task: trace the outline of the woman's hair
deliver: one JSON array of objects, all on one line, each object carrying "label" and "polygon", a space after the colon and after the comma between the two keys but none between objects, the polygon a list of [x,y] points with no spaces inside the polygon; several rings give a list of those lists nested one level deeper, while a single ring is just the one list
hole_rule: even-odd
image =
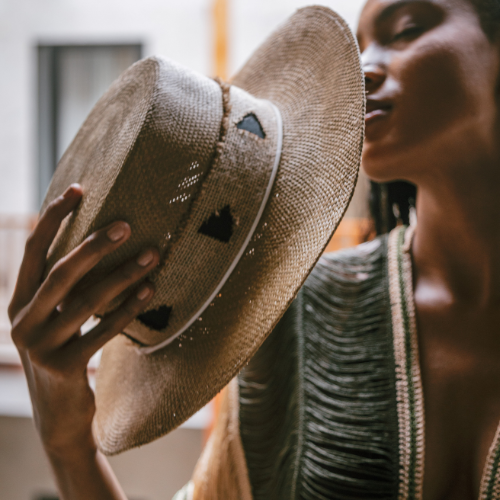
[{"label": "woman's hair", "polygon": [[500,26],[500,0],[469,0],[478,13],[484,30],[489,37],[493,37]]},{"label": "woman's hair", "polygon": [[416,187],[412,184],[407,182],[401,181],[386,183],[378,183],[371,181],[371,185],[369,201],[369,206],[372,222],[371,234],[381,235],[391,231],[395,227],[399,224],[409,225],[410,221],[410,215],[411,209],[415,207],[416,193]]}]

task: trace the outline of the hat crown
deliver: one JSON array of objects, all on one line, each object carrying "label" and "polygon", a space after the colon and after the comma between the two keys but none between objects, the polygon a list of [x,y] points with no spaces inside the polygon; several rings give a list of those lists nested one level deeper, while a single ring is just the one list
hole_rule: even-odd
[{"label": "hat crown", "polygon": [[49,254],[47,272],[62,257],[78,245],[94,231],[116,220],[126,220],[132,227],[132,237],[112,255],[105,257],[86,277],[81,286],[95,281],[117,264],[140,250],[146,245],[160,246],[162,254],[171,243],[174,228],[179,226],[189,208],[189,203],[176,203],[198,188],[200,184],[189,180],[196,174],[200,180],[208,170],[215,153],[223,114],[221,88],[216,82],[164,58],[156,56],[140,61],[129,68],[108,90],[97,103],[59,163],[45,200],[44,207],[70,184],[78,181],[84,188],[84,197],[78,209],[65,221]]},{"label": "hat crown", "polygon": [[[174,241],[165,251],[164,262],[156,277],[156,281],[164,284],[148,307],[148,311],[127,327],[125,332],[145,345],[166,345],[165,340],[173,340],[196,320],[202,322],[202,312],[219,298],[216,294],[227,278],[227,273],[234,265],[249,242],[270,192],[280,155],[279,140],[281,128],[276,108],[267,101],[255,98],[240,88],[233,87],[223,90],[226,94],[221,133],[212,163],[207,174],[200,177],[198,164],[194,163],[189,168],[188,175],[179,186],[182,192],[175,197],[169,197],[167,210],[175,208],[175,204],[184,203],[190,206],[180,224],[168,230]],[[199,182],[196,192],[187,190],[192,182]],[[169,168],[179,169],[178,164]]]},{"label": "hat crown", "polygon": [[[59,172],[75,174],[65,163],[82,155],[80,150],[92,147],[99,151],[101,141],[94,141],[94,131],[109,123],[104,137],[115,134],[119,139],[127,128],[135,132],[137,124],[108,103],[115,102],[125,103],[131,108],[130,115],[140,122],[140,130],[120,161],[107,164],[101,161],[85,166],[78,181],[85,187],[90,180],[95,192],[101,192],[99,203],[92,200],[93,217],[76,233],[74,221],[64,229],[50,258],[52,262],[71,250],[92,232],[118,219],[127,221],[133,230],[130,239],[114,253],[104,258],[87,276],[81,286],[94,280],[148,244],[160,248],[161,262],[152,278],[157,285],[157,292],[146,311],[124,330],[130,339],[143,346],[165,345],[166,340],[175,338],[196,320],[202,321],[201,313],[214,300],[228,270],[232,266],[246,244],[260,210],[275,167],[279,132],[275,107],[268,101],[256,98],[239,88],[224,85],[161,57],[152,57],[137,63],[118,80],[102,98],[104,109],[97,117],[92,113],[66,154],[53,184],[59,189],[67,181]],[[100,313],[114,310],[126,296],[125,292]],[[101,190],[96,177],[112,180],[112,184]],[[85,196],[79,211],[88,211],[89,198]],[[116,140],[108,139],[109,147],[116,148]],[[139,80],[144,84],[131,86],[129,82]],[[81,213],[76,213],[76,220],[81,219]],[[72,235],[65,239],[64,231]]]}]

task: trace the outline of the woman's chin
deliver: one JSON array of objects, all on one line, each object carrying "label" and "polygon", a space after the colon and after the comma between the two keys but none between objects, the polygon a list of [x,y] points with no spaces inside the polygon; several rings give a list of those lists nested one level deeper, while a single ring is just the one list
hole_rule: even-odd
[{"label": "woman's chin", "polygon": [[406,172],[405,163],[400,161],[395,161],[395,157],[400,155],[394,155],[394,148],[383,147],[379,144],[373,144],[365,142],[363,150],[362,163],[362,167],[367,176],[373,181],[378,182],[389,182],[397,180],[404,180]]}]

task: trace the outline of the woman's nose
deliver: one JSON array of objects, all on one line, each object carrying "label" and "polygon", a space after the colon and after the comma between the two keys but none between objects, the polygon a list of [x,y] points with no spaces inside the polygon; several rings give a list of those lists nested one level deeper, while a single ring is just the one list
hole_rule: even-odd
[{"label": "woman's nose", "polygon": [[377,44],[371,43],[363,52],[361,55],[361,60],[362,68],[364,73],[366,90],[368,94],[375,92],[384,82],[386,78],[386,65],[384,59],[384,54],[380,49]]},{"label": "woman's nose", "polygon": [[363,67],[365,82],[365,87],[368,94],[372,93],[376,91],[384,82],[386,78],[386,74],[384,70],[380,66],[372,64],[364,64]]}]

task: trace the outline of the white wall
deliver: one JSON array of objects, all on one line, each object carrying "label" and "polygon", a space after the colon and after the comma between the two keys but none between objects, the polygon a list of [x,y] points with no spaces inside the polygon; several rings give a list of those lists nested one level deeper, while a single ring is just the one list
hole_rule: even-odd
[{"label": "white wall", "polygon": [[[146,56],[157,53],[165,55],[206,74],[210,74],[212,70],[212,0],[0,0],[0,213],[24,213],[36,210],[37,175],[36,154],[36,112],[37,108],[36,43],[60,44],[79,43],[126,43],[143,42]],[[230,72],[235,71],[270,32],[298,8],[309,3],[302,0],[230,0]],[[338,11],[353,27],[364,0],[323,0],[314,2],[326,5]]]},{"label": "white wall", "polygon": [[230,34],[232,42],[230,67],[232,72],[238,69],[250,55],[255,48],[281,23],[297,9],[309,5],[324,5],[331,8],[340,14],[350,25],[355,31],[358,17],[365,0],[317,0],[308,2],[303,0],[229,0],[231,4],[230,19]]},{"label": "white wall", "polygon": [[36,118],[37,102],[36,43],[60,44],[79,43],[125,43],[144,42],[145,54],[162,53],[202,72],[208,72],[210,68],[210,8],[209,0],[139,0],[0,0],[0,133],[0,212],[26,212],[35,209],[36,191]]},{"label": "white wall", "polygon": [[[178,490],[184,486],[191,478],[194,467],[202,449],[203,431],[181,428],[146,446],[131,450],[110,459],[112,467],[127,495],[130,500],[170,500]],[[56,490],[46,458],[31,419],[4,417],[0,417],[0,499],[5,500],[34,500],[42,495],[53,496]]]}]

